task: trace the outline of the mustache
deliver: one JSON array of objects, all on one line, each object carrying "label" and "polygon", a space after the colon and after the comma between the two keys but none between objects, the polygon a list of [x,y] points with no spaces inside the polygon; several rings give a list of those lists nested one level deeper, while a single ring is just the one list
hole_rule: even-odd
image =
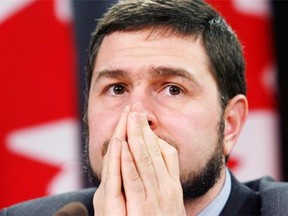
[{"label": "mustache", "polygon": [[109,140],[105,140],[102,146],[102,149],[101,154],[102,158],[105,156],[108,150],[109,144],[111,140],[112,139],[107,139]]},{"label": "mustache", "polygon": [[[159,138],[163,140],[168,144],[175,148],[177,151],[178,152],[179,152],[178,145],[176,145],[176,142],[172,139],[166,136],[163,136],[159,137],[158,135]],[[108,150],[109,145],[111,140],[111,138],[106,140],[105,140],[102,145],[101,155],[102,157],[103,158],[106,154]],[[127,139],[126,140],[128,143]]]}]

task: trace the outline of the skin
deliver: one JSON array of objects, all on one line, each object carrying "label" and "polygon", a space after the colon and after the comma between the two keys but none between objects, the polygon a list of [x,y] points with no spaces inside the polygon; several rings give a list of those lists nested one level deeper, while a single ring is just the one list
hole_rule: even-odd
[{"label": "skin", "polygon": [[[177,36],[166,36],[155,33],[151,35],[151,31],[147,29],[133,32],[116,32],[105,37],[100,47],[94,68],[88,104],[89,148],[89,155],[92,168],[97,175],[101,176],[101,183],[94,196],[93,202],[96,215],[196,215],[215,198],[223,185],[225,177],[225,172],[223,166],[219,181],[202,197],[192,200],[183,200],[181,182],[185,181],[188,175],[196,173],[203,168],[215,150],[218,139],[218,126],[220,119],[224,116],[225,128],[223,146],[223,158],[230,153],[236,141],[247,116],[247,99],[242,95],[237,95],[229,103],[223,114],[219,100],[217,85],[210,71],[207,57],[200,38],[184,38]],[[110,140],[106,155],[102,158],[103,144]]]}]

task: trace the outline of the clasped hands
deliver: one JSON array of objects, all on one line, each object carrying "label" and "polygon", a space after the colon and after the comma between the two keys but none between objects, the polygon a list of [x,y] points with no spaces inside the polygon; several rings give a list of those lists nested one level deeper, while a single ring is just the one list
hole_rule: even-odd
[{"label": "clasped hands", "polygon": [[180,175],[178,158],[178,154],[175,148],[157,136],[150,127],[145,113],[140,102],[138,102],[131,107],[127,106],[121,115],[114,132],[103,160],[103,164],[101,176],[101,183],[95,193],[93,200],[95,215],[99,216],[108,215],[116,216],[133,215],[137,216],[146,215],[185,215],[185,210],[183,200],[183,194],[180,179]]}]

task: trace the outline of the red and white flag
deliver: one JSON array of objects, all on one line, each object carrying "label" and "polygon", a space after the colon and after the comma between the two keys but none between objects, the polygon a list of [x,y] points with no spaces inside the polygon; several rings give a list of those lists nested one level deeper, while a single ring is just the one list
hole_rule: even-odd
[{"label": "red and white flag", "polygon": [[279,130],[278,125],[278,112],[276,108],[277,101],[276,70],[274,55],[273,50],[271,6],[267,0],[231,0],[223,1],[209,0],[209,2],[219,10],[238,35],[244,47],[244,52],[246,61],[247,83],[249,106],[249,115],[239,140],[234,149],[229,162],[229,165],[240,180],[249,180],[260,177],[264,175],[270,175],[277,179],[280,179],[280,153],[279,155],[280,144],[278,137]]},{"label": "red and white flag", "polygon": [[47,1],[37,0],[0,0],[0,71],[1,75],[0,82],[0,113],[1,117],[0,132],[0,208],[21,201],[49,194],[53,194],[80,188],[80,159],[78,155],[80,151],[80,136],[76,95],[77,95],[75,46],[72,25],[72,19],[70,1],[64,0],[51,0]]}]

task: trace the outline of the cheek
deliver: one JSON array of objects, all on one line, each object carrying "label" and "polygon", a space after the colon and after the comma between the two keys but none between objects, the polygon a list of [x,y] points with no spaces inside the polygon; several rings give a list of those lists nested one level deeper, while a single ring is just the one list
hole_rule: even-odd
[{"label": "cheek", "polygon": [[[179,153],[180,167],[182,171],[188,169],[190,170],[197,169],[197,167],[202,167],[205,162],[210,156],[218,142],[218,119],[219,113],[208,113],[198,112],[192,113],[190,111],[189,115],[179,113],[168,119],[167,117],[165,124],[163,121],[163,125],[166,125],[164,131],[166,131],[164,135],[174,142]],[[171,114],[166,116],[172,116]]]},{"label": "cheek", "polygon": [[113,130],[118,120],[121,113],[121,109],[108,109],[107,106],[100,101],[96,102],[90,102],[88,109],[88,119],[89,133],[90,141],[97,143],[100,141],[101,142],[106,141],[102,139],[109,139],[113,132]]},{"label": "cheek", "polygon": [[115,127],[117,123],[119,116],[120,115],[116,112],[112,113],[113,112],[103,112],[96,110],[90,110],[90,112],[88,112],[88,117],[89,139],[89,156],[91,165],[94,171],[99,172],[100,172],[102,165],[102,148],[103,144],[106,140],[110,139],[113,133]]},{"label": "cheek", "polygon": [[[203,141],[207,140],[213,140],[217,134],[218,130],[219,114],[218,112],[211,112],[211,109],[210,112],[194,111],[187,112],[183,112],[179,111],[176,115],[175,114],[167,114],[164,116],[169,116],[169,118],[163,118],[162,123],[163,126],[166,127],[168,138],[169,134],[173,134],[178,139],[180,143],[191,143],[192,146],[194,142],[194,145],[199,144]],[[205,143],[207,142],[201,144],[208,144],[211,142]]]}]

